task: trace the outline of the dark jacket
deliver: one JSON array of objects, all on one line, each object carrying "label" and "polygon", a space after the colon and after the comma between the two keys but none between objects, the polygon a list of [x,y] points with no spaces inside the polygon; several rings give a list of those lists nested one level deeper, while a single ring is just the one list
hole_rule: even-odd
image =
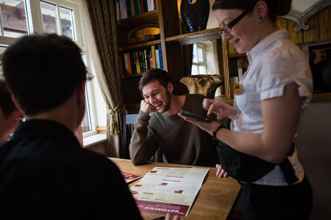
[{"label": "dark jacket", "polygon": [[117,166],[106,157],[82,148],[73,133],[64,126],[53,121],[39,120],[30,120],[21,124],[10,141],[0,148],[0,199],[2,216],[10,216],[10,219],[17,219],[22,216],[26,219],[123,219],[141,219],[140,213],[130,192]]}]

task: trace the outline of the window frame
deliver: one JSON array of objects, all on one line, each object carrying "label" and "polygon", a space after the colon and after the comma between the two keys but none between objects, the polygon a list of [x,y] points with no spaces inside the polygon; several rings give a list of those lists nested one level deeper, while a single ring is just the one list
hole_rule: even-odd
[{"label": "window frame", "polygon": [[[194,65],[195,66],[196,66],[198,71],[197,73],[193,73],[191,70],[191,75],[204,75],[208,74],[207,62],[206,51],[206,46],[202,43],[195,43],[193,46],[193,54],[194,56],[194,47],[195,45],[197,49],[197,53],[198,53],[198,49],[201,49],[203,51],[202,54],[202,62],[194,62],[193,56],[192,58],[192,70]],[[204,67],[206,69],[206,73],[201,73],[199,67]]]},{"label": "window frame", "polygon": [[[81,18],[82,11],[81,1],[74,2],[69,0],[24,0],[26,7],[25,11],[26,11],[27,22],[28,30],[28,34],[35,33],[44,33],[43,27],[43,23],[41,9],[41,2],[44,2],[58,6],[57,7],[57,13],[58,19],[60,15],[59,12],[59,7],[72,10],[73,14],[73,26],[75,38],[74,40],[80,47],[82,51],[82,55],[86,56],[86,64],[89,71],[92,66],[92,58],[89,52],[86,44],[87,42],[84,36],[83,29],[84,31],[83,24]],[[90,116],[90,123],[91,130],[83,133],[84,138],[93,135],[97,134],[105,126],[102,126],[99,119],[105,116],[102,111],[99,112],[96,107],[97,103],[104,102],[106,100],[98,101],[95,99],[102,98],[98,95],[96,95],[96,90],[100,90],[100,87],[96,79],[86,82],[86,94],[88,102],[86,105],[86,110]],[[9,45],[14,43],[17,38],[11,37],[0,36],[0,44],[5,45]],[[58,34],[62,33],[62,29],[59,27],[60,33]]]}]

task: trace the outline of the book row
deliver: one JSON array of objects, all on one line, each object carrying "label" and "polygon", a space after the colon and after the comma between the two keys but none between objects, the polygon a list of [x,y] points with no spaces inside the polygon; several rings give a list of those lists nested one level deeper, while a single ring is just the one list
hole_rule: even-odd
[{"label": "book row", "polygon": [[123,19],[125,19],[132,16],[138,16],[150,11],[156,10],[156,5],[155,0],[116,0],[117,21],[118,20]]},{"label": "book row", "polygon": [[158,45],[156,46],[152,46],[133,51],[127,52],[123,54],[124,65],[125,69],[125,77],[136,75],[140,75],[144,72],[148,71],[150,69],[163,69],[163,60],[161,47]]}]

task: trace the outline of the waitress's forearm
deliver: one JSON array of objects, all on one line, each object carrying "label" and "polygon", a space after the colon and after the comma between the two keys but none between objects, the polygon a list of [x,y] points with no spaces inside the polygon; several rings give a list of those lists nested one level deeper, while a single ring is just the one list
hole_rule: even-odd
[{"label": "waitress's forearm", "polygon": [[234,149],[240,152],[255,156],[264,160],[272,162],[277,163],[281,162],[286,156],[284,153],[277,151],[278,147],[272,145],[274,144],[268,142],[263,136],[263,134],[248,133],[242,132],[237,132],[222,128],[218,131],[216,135],[217,138],[233,148]]}]

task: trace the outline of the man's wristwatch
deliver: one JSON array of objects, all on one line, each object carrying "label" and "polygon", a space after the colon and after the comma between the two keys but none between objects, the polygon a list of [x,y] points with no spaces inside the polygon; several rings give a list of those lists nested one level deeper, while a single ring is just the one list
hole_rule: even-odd
[{"label": "man's wristwatch", "polygon": [[213,137],[216,138],[217,138],[217,132],[222,128],[223,128],[222,124],[218,124],[220,125],[212,132]]}]

